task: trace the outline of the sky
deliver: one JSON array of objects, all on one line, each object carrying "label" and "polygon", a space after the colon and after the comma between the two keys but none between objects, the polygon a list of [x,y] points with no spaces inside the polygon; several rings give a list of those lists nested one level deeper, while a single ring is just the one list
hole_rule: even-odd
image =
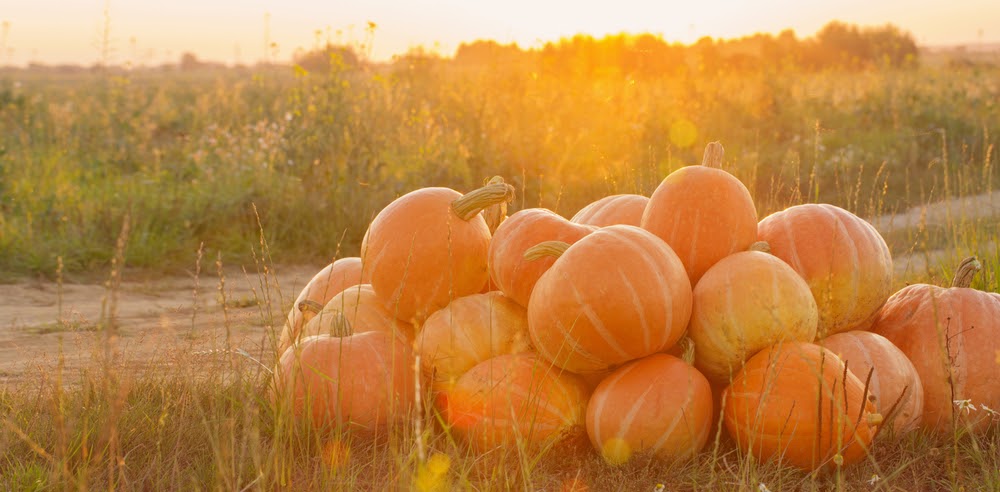
[{"label": "sky", "polygon": [[[102,46],[108,47],[109,62],[147,65],[175,62],[187,51],[201,59],[229,63],[254,63],[267,57],[275,61],[289,61],[296,49],[309,49],[327,41],[339,44],[365,45],[374,60],[388,60],[417,46],[449,57],[461,42],[486,38],[530,48],[580,33],[594,35],[651,32],[667,40],[690,43],[701,37],[730,38],[761,32],[777,33],[789,27],[800,37],[810,36],[832,19],[866,26],[891,23],[912,33],[919,45],[973,45],[1000,41],[1000,0],[683,0],[605,0],[598,2],[587,0],[177,0],[0,0],[0,65],[23,65],[29,62],[92,64],[102,59]],[[376,23],[373,36],[366,31],[369,22]]]}]

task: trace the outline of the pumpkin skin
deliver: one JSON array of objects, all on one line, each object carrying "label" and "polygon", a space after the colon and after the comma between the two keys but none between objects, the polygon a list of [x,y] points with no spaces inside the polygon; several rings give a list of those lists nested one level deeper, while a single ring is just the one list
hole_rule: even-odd
[{"label": "pumpkin skin", "polygon": [[668,354],[655,354],[629,363],[617,369],[597,386],[588,404],[586,420],[588,435],[594,448],[611,464],[621,464],[637,453],[650,453],[667,460],[681,460],[691,458],[703,448],[710,434],[713,415],[713,403],[710,385],[702,374],[682,360]]},{"label": "pumpkin skin", "polygon": [[536,284],[528,305],[529,330],[533,345],[541,356],[570,371],[583,374],[602,372],[622,363],[668,349],[680,339],[689,321],[691,312],[691,287],[680,261],[667,244],[647,231],[633,226],[616,225],[599,229],[570,246],[541,277]]},{"label": "pumpkin skin", "polygon": [[632,194],[617,194],[602,198],[586,206],[576,213],[570,220],[576,223],[600,227],[604,227],[617,224],[641,226],[641,219],[649,199],[645,196]]},{"label": "pumpkin skin", "polygon": [[422,326],[417,345],[422,371],[432,382],[432,388],[438,391],[446,390],[455,384],[459,377],[479,363],[499,355],[525,352],[530,350],[530,346],[527,328],[527,315],[525,309],[498,291],[472,295],[454,300],[445,307],[431,315]]},{"label": "pumpkin skin", "polygon": [[[362,261],[370,275],[373,288],[396,318],[417,324],[455,298],[480,292],[488,278],[487,257],[491,234],[480,210],[513,194],[510,185],[498,184],[481,188],[464,196],[449,188],[425,188],[410,192],[393,201],[378,214],[369,226],[362,243]],[[485,189],[494,194],[487,197]]]},{"label": "pumpkin skin", "polygon": [[501,355],[479,363],[459,378],[454,387],[446,392],[439,393],[436,402],[446,422],[455,434],[479,452],[487,451],[502,446],[521,445],[531,448],[542,447],[579,430],[584,427],[588,392],[585,386],[575,375],[561,371],[532,353]]},{"label": "pumpkin skin", "polygon": [[848,211],[829,204],[805,204],[794,206],[768,216],[760,222],[758,230],[760,239],[769,243],[773,254],[792,266],[808,283],[819,308],[819,337],[850,330],[865,330],[870,327],[876,313],[890,295],[893,268],[891,255],[885,241],[873,226]]},{"label": "pumpkin skin", "polygon": [[500,225],[490,244],[489,255],[490,276],[494,284],[507,296],[522,306],[527,306],[534,286],[543,273],[555,262],[555,258],[543,258],[533,261],[524,260],[523,254],[527,249],[543,241],[560,241],[572,244],[597,229],[596,228],[571,222],[549,210],[540,208],[531,208],[516,212]]},{"label": "pumpkin skin", "polygon": [[409,347],[386,333],[366,332],[344,337],[318,336],[304,338],[296,347],[289,348],[280,358],[275,373],[275,397],[279,404],[289,405],[294,417],[308,420],[315,429],[326,431],[339,429],[363,435],[377,434],[385,431],[393,424],[406,419],[407,413],[414,401],[414,386],[413,355]]},{"label": "pumpkin skin", "polygon": [[[277,354],[282,354],[296,340],[302,338],[301,331],[304,325],[310,321],[318,310],[311,309],[312,306],[324,306],[336,295],[348,287],[366,282],[369,276],[362,268],[361,259],[357,257],[347,257],[338,259],[318,272],[306,285],[296,299],[288,315],[283,329],[279,339]],[[301,304],[308,301],[309,306]]]},{"label": "pumpkin skin", "polygon": [[899,404],[891,423],[892,433],[898,436],[916,429],[923,415],[924,395],[923,385],[912,362],[899,349],[883,336],[871,332],[857,331],[849,331],[829,336],[818,343],[838,355],[845,363],[850,371],[863,381],[867,378],[870,370],[872,375],[869,384],[869,392],[876,398],[875,402],[878,412],[887,418],[890,410],[898,400]]},{"label": "pumpkin skin", "polygon": [[[944,288],[926,284],[914,284],[903,288],[892,296],[878,314],[872,330],[888,339],[910,359],[920,377],[924,390],[923,427],[943,433],[951,433],[953,413],[958,424],[981,432],[989,426],[990,417],[980,406],[1000,411],[1000,385],[996,382],[1000,371],[1000,294],[983,292],[967,287],[971,281],[971,273],[966,281],[961,280],[963,273],[961,269],[955,283],[963,286]],[[957,410],[954,401],[970,400],[978,411],[964,412]]]},{"label": "pumpkin skin", "polygon": [[688,335],[695,344],[695,366],[710,379],[717,383],[728,384],[731,377],[747,359],[759,351],[780,342],[797,341],[812,342],[817,334],[818,313],[816,303],[805,281],[787,264],[773,255],[760,251],[744,251],[726,257],[709,269],[693,290],[693,309]]},{"label": "pumpkin skin", "polygon": [[859,462],[864,458],[877,430],[878,415],[872,402],[867,400],[864,385],[853,373],[846,371],[844,364],[835,354],[815,344],[800,342],[790,342],[775,345],[751,357],[736,375],[732,383],[724,392],[723,420],[728,431],[743,452],[752,454],[763,460],[778,459],[807,471],[822,467],[833,467],[840,457],[844,466]]},{"label": "pumpkin skin", "polygon": [[652,194],[642,216],[641,227],[660,237],[672,248],[683,263],[692,285],[696,285],[704,273],[714,264],[728,255],[745,250],[757,240],[757,213],[750,192],[735,176],[717,167],[720,162],[712,162],[709,156],[712,144],[706,150],[705,165],[684,167],[669,174],[660,184]]},{"label": "pumpkin skin", "polygon": [[373,331],[383,332],[398,337],[404,344],[411,345],[414,339],[413,328],[409,323],[395,319],[375,293],[370,284],[363,284],[350,287],[339,293],[328,302],[321,312],[311,319],[302,330],[302,337],[328,334],[335,335],[340,328],[337,314],[342,313],[354,333]]}]

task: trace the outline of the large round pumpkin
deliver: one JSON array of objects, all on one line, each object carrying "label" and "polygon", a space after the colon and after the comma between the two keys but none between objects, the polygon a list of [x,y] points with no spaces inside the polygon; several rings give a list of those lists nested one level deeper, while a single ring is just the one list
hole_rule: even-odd
[{"label": "large round pumpkin", "polygon": [[371,331],[380,331],[397,337],[403,342],[411,346],[414,338],[413,327],[408,323],[394,318],[385,305],[375,294],[370,284],[363,284],[350,287],[339,293],[328,302],[321,312],[311,319],[302,330],[302,337],[327,334],[340,336],[341,322],[340,316],[344,317],[353,334]]},{"label": "large round pumpkin", "polygon": [[460,376],[479,363],[499,355],[524,352],[530,349],[527,327],[527,315],[525,309],[498,291],[458,298],[430,316],[423,325],[417,343],[417,351],[420,356],[421,369],[430,377],[435,390],[444,390],[452,386]]},{"label": "large round pumpkin", "polygon": [[773,254],[786,262],[800,274],[809,285],[819,309],[819,336],[824,337],[834,333],[857,329],[864,330],[870,326],[876,312],[890,295],[893,268],[890,252],[884,240],[872,225],[847,211],[830,204],[805,204],[791,207],[768,216],[759,223],[759,239],[769,243]]},{"label": "large round pumpkin", "polygon": [[338,259],[318,272],[305,286],[296,299],[288,315],[278,343],[277,353],[279,357],[295,340],[302,339],[301,330],[322,308],[333,297],[348,287],[366,282],[369,276],[362,268],[361,259],[357,257],[347,257]]},{"label": "large round pumpkin", "polygon": [[278,405],[287,405],[296,417],[307,419],[316,429],[327,430],[337,429],[364,434],[381,432],[396,422],[406,419],[408,410],[414,402],[414,362],[411,350],[396,338],[382,332],[366,332],[343,337],[324,335],[304,338],[297,346],[289,348],[280,358],[275,373],[275,397]]},{"label": "large round pumpkin", "polygon": [[[695,366],[716,383],[728,384],[731,377],[749,357],[763,349],[780,342],[797,341],[812,342],[816,336],[818,317],[817,306],[807,284],[793,269],[780,259],[763,251],[752,250],[736,253],[721,260],[708,270],[693,290],[693,309],[688,335],[695,344]],[[758,249],[766,249],[766,244],[761,244]]]},{"label": "large round pumpkin", "polygon": [[813,343],[791,342],[776,345],[760,352],[749,359],[723,394],[724,405],[723,416],[725,426],[742,451],[764,460],[777,460],[807,470],[823,467],[846,466],[864,459],[875,435],[880,418],[873,403],[868,400],[864,385],[853,373],[846,371],[844,364],[835,354]]},{"label": "large round pumpkin", "polygon": [[633,194],[617,194],[602,198],[584,207],[571,218],[572,222],[599,227],[604,227],[617,224],[641,226],[641,219],[649,199],[645,196]]},{"label": "large round pumpkin", "polygon": [[563,244],[564,252],[536,283],[528,305],[529,330],[534,347],[543,357],[568,370],[579,373],[601,372],[625,362],[668,349],[680,339],[691,316],[691,287],[680,261],[668,245],[648,231],[629,225],[616,225],[599,229],[571,245]]},{"label": "large round pumpkin", "polygon": [[395,317],[416,324],[455,298],[479,292],[488,279],[487,257],[491,234],[480,212],[484,207],[513,198],[513,188],[504,183],[493,183],[465,195],[448,188],[424,188],[406,194],[392,202],[377,215],[368,228],[362,243],[362,260],[376,294],[385,302]]},{"label": "large round pumpkin", "polygon": [[621,464],[637,453],[647,453],[671,460],[690,458],[700,451],[709,437],[713,416],[713,403],[710,385],[705,377],[693,367],[676,357],[662,353],[651,355],[620,367],[604,379],[594,391],[588,404],[586,420],[588,434],[595,449],[611,464]]},{"label": "large round pumpkin", "polygon": [[492,282],[507,296],[519,304],[526,307],[535,284],[541,276],[554,262],[554,258],[543,258],[533,261],[525,260],[523,255],[528,248],[545,241],[558,241],[573,243],[595,230],[594,227],[571,222],[549,210],[540,208],[531,208],[516,212],[500,225],[492,239],[489,251],[489,265]]},{"label": "large round pumpkin", "polygon": [[902,351],[884,337],[875,333],[862,331],[850,331],[831,335],[817,343],[837,354],[845,363],[850,371],[860,379],[865,380],[870,372],[869,392],[875,397],[876,408],[887,420],[886,424],[890,424],[894,434],[899,435],[916,429],[923,415],[924,395],[923,386],[914,366]]},{"label": "large round pumpkin", "polygon": [[651,196],[642,216],[641,226],[666,241],[680,258],[693,285],[697,284],[702,275],[714,264],[726,256],[747,249],[757,238],[757,213],[749,191],[736,177],[721,169],[722,146],[713,142],[707,148],[703,165],[683,167],[669,174],[660,184]]},{"label": "large round pumpkin", "polygon": [[502,355],[479,363],[459,378],[452,389],[438,394],[437,403],[446,423],[457,436],[479,451],[486,451],[502,446],[541,447],[576,432],[583,430],[588,393],[586,387],[575,375],[561,371],[532,353]]},{"label": "large round pumpkin", "polygon": [[872,330],[884,336],[903,351],[917,369],[924,390],[923,426],[949,433],[955,424],[981,430],[996,416],[982,407],[1000,412],[1000,294],[984,292],[969,287],[981,264],[974,258],[967,258],[959,267],[951,289],[925,284],[912,284],[895,293],[885,304],[875,320]]}]

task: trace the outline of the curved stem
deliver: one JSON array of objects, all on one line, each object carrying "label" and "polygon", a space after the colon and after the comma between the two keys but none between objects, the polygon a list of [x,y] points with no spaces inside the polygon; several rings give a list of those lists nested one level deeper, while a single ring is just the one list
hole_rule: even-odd
[{"label": "curved stem", "polygon": [[297,306],[298,310],[304,314],[309,314],[316,315],[322,311],[323,307],[320,303],[312,300],[307,299],[299,302]]},{"label": "curved stem", "polygon": [[755,251],[767,253],[771,253],[771,249],[769,244],[765,241],[759,241],[752,243],[748,250],[751,251]]},{"label": "curved stem", "polygon": [[524,252],[523,257],[526,261],[534,261],[546,257],[560,257],[570,246],[570,244],[562,241],[544,241],[528,249]]},{"label": "curved stem", "polygon": [[[501,201],[483,209],[482,214],[492,235],[500,225],[507,217],[507,201]],[[486,185],[499,184],[504,184],[504,179],[500,176],[494,176],[485,183]]]},{"label": "curved stem", "polygon": [[507,203],[513,201],[515,192],[513,186],[502,182],[496,183],[491,183],[470,192],[452,202],[452,209],[455,214],[463,220],[469,221],[484,209],[492,205],[499,203]]},{"label": "curved stem", "polygon": [[717,141],[707,144],[703,156],[703,160],[701,165],[708,167],[721,168],[724,154],[724,149],[721,143]]},{"label": "curved stem", "polygon": [[976,256],[974,256],[963,259],[958,268],[952,283],[952,287],[957,287],[966,288],[970,287],[973,280],[976,274],[982,267]]}]

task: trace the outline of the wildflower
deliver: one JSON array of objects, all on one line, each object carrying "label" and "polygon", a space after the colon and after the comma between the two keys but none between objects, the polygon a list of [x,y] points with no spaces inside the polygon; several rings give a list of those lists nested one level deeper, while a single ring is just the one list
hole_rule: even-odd
[{"label": "wildflower", "polygon": [[954,405],[958,407],[959,411],[964,411],[967,416],[969,414],[977,409],[970,399],[965,400],[953,400]]},{"label": "wildflower", "polygon": [[873,474],[871,478],[867,481],[869,485],[874,485],[881,480],[881,478],[878,474]]},{"label": "wildflower", "polygon": [[761,481],[758,486],[758,491],[761,492],[771,492],[769,488],[763,483]]}]

